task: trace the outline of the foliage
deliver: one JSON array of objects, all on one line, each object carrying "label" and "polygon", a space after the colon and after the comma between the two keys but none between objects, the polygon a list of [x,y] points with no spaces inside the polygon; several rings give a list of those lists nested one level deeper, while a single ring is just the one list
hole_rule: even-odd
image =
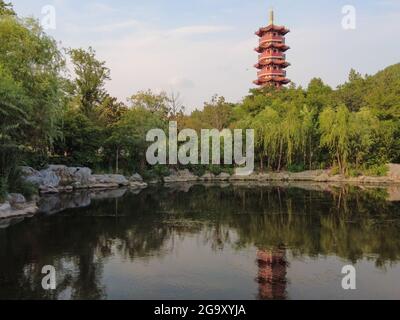
[{"label": "foliage", "polygon": [[[132,173],[138,171],[150,177],[163,176],[168,170],[167,166],[150,167],[144,156],[149,143],[145,140],[148,130],[156,128],[167,130],[169,121],[178,121],[178,129],[191,128],[198,132],[202,129],[255,129],[255,152],[257,164],[261,170],[285,170],[294,171],[329,168],[342,174],[355,175],[361,174],[382,175],[386,173],[388,162],[400,162],[400,64],[391,66],[373,76],[364,76],[351,69],[348,81],[334,90],[318,78],[312,79],[306,88],[291,86],[279,89],[268,87],[250,90],[248,95],[239,103],[229,103],[224,97],[215,95],[201,107],[188,114],[184,114],[184,108],[177,93],[142,91],[132,94],[125,105],[106,91],[106,82],[112,77],[105,62],[98,59],[93,48],[61,50],[53,38],[44,33],[37,21],[18,17],[10,4],[0,0],[0,194],[15,188],[11,186],[18,165],[25,164],[41,167],[51,162],[69,165],[88,166],[98,171]],[[208,171],[217,174],[226,171],[232,172],[232,167],[195,165],[188,168],[201,175]],[[69,75],[64,62],[69,58],[72,64],[72,71]]]}]

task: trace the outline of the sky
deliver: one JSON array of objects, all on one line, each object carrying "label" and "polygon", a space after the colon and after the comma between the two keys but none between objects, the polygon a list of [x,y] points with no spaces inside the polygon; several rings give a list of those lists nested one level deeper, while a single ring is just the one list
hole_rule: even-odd
[{"label": "sky", "polygon": [[[40,20],[44,18],[42,8],[47,5],[55,6],[56,29],[45,31],[54,37],[63,48],[94,47],[100,60],[104,60],[111,71],[112,80],[107,83],[107,90],[122,101],[138,91],[150,89],[156,91],[179,92],[183,103],[188,111],[199,108],[215,94],[223,95],[228,101],[239,102],[255,85],[251,82],[256,79],[256,70],[253,66],[257,61],[257,53],[253,50],[258,44],[258,38],[253,34],[260,27],[268,24],[268,12],[272,7],[275,12],[275,23],[286,26],[292,31],[287,35],[286,42],[291,48],[287,53],[287,60],[292,64],[287,70],[287,76],[296,84],[305,87],[313,77],[318,77],[328,84],[334,87],[346,81],[351,67],[363,74],[372,74],[400,61],[400,0],[245,0],[85,0],[11,0],[18,14],[22,16],[33,16]],[[356,29],[345,30],[342,25],[343,15],[342,7],[351,4],[356,10]]]}]

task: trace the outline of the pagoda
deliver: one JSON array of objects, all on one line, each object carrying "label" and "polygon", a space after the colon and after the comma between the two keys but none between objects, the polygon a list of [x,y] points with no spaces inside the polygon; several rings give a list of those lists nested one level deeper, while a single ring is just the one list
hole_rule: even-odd
[{"label": "pagoda", "polygon": [[285,52],[290,48],[285,43],[285,35],[291,31],[283,26],[274,25],[274,13],[271,9],[270,14],[270,20],[268,26],[260,28],[255,34],[259,37],[259,46],[254,50],[259,53],[258,62],[255,67],[260,70],[257,74],[259,78],[253,83],[260,86],[268,86],[266,85],[274,86],[279,88],[283,85],[287,84],[291,81],[286,78],[286,73],[285,69],[290,65],[286,60]]}]

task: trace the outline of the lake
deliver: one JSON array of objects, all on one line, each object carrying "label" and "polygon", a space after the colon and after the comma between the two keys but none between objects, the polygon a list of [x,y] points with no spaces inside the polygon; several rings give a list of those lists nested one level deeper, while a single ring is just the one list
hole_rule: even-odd
[{"label": "lake", "polygon": [[[199,185],[182,184],[162,187],[154,187],[141,191],[117,190],[100,193],[86,191],[78,194],[55,195],[44,197],[41,202],[42,213],[34,217],[3,222],[0,227],[0,299],[267,299],[400,299],[400,202],[396,201],[400,193],[397,188],[381,188],[308,184],[272,184],[252,186],[244,184],[217,184]],[[342,267],[350,264],[356,268],[356,290],[342,290]],[[43,290],[41,282],[44,275],[40,272],[45,265],[55,266],[57,286],[55,290]]]}]

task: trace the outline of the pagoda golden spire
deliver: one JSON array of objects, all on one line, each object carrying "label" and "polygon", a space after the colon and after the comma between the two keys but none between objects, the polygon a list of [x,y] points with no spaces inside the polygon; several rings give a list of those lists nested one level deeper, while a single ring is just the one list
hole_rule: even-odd
[{"label": "pagoda golden spire", "polygon": [[274,24],[274,10],[272,9],[270,9],[269,16],[269,24],[272,25]]}]

